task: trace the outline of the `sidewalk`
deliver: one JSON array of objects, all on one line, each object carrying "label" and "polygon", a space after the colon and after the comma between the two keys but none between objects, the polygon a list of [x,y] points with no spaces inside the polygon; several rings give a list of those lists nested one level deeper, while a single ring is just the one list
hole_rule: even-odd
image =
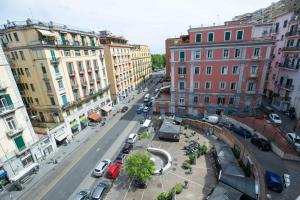
[{"label": "sidewalk", "polygon": [[[108,130],[109,130],[119,121],[123,114],[119,114],[113,115],[118,112],[116,111],[126,104],[130,108],[134,105],[137,100],[144,94],[142,93],[136,96],[136,91],[133,91],[130,95],[117,105],[113,109],[109,115],[106,120],[106,124],[104,126],[88,127],[76,134],[70,144],[66,146],[62,146],[55,152],[51,154],[44,160],[40,162],[40,169],[38,173],[31,176],[27,182],[23,184],[24,188],[22,191],[13,191],[9,192],[8,190],[3,190],[0,194],[0,200],[22,199],[22,195],[29,192],[34,189],[36,185],[40,184],[43,180],[44,176],[52,172],[56,171],[58,177],[59,173],[57,172],[61,171],[70,165],[67,158],[72,156],[72,154],[78,151],[81,147],[86,145],[92,142],[89,138],[94,138],[97,136],[99,139],[106,134]],[[133,97],[131,96],[135,96],[134,100],[128,103],[128,99]],[[52,163],[52,159],[59,161],[56,165]],[[38,190],[34,192],[39,192]]]}]

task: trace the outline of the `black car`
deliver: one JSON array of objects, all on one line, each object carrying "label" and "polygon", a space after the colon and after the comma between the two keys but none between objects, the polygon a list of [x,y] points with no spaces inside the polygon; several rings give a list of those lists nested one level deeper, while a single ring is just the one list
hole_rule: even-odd
[{"label": "black car", "polygon": [[91,199],[94,200],[98,200],[103,199],[107,192],[108,192],[112,185],[112,181],[108,179],[101,179],[97,186],[95,188],[91,196]]},{"label": "black car", "polygon": [[150,101],[145,104],[147,107],[152,107],[152,103],[153,105],[152,101]]},{"label": "black car", "polygon": [[143,189],[147,188],[147,187],[146,183],[140,181],[139,179],[135,178],[133,181],[133,183],[134,187]]},{"label": "black car", "polygon": [[126,158],[126,154],[120,153],[119,154],[115,160],[115,162],[118,162],[122,164],[124,163]]},{"label": "black car", "polygon": [[125,105],[121,110],[122,113],[125,113],[128,109],[127,105],[126,107]]},{"label": "black car", "polygon": [[252,138],[251,139],[251,143],[257,147],[259,149],[263,151],[269,151],[271,150],[271,146],[269,142],[266,140],[262,138],[254,137]]},{"label": "black car", "polygon": [[252,133],[246,129],[245,128],[233,126],[233,127],[230,128],[233,132],[245,138],[250,138],[252,137]]},{"label": "black car", "polygon": [[122,151],[122,153],[129,154],[133,147],[133,145],[128,143],[126,143],[123,148]]}]

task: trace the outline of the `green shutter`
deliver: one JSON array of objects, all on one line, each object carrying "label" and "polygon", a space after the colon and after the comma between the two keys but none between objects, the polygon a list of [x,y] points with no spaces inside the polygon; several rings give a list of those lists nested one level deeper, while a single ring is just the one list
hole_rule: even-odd
[{"label": "green shutter", "polygon": [[184,59],[185,57],[185,52],[180,52],[180,59]]},{"label": "green shutter", "polygon": [[83,36],[81,36],[82,44],[84,47],[85,45],[85,41]]},{"label": "green shutter", "polygon": [[230,40],[230,32],[225,32],[225,39],[226,41]]},{"label": "green shutter", "polygon": [[52,60],[56,60],[56,58],[54,50],[51,49],[50,51],[52,59]]},{"label": "green shutter", "polygon": [[5,96],[4,94],[4,97],[8,105],[12,105],[13,104],[11,99],[10,95],[6,94]]},{"label": "green shutter", "polygon": [[72,74],[73,74],[73,70],[72,65],[71,63],[68,63],[69,73]]},{"label": "green shutter", "polygon": [[196,42],[201,42],[201,34],[196,34]]},{"label": "green shutter", "polygon": [[95,44],[93,38],[90,38],[91,46],[95,46]]},{"label": "green shutter", "polygon": [[213,41],[214,34],[213,33],[209,33],[209,38],[208,39],[210,42]]},{"label": "green shutter", "polygon": [[26,147],[23,139],[22,136],[18,136],[20,137],[16,137],[14,140],[16,144],[19,151],[23,150],[24,148],[25,150],[25,146]]},{"label": "green shutter", "polygon": [[243,31],[238,31],[237,34],[237,40],[241,40],[243,37]]}]

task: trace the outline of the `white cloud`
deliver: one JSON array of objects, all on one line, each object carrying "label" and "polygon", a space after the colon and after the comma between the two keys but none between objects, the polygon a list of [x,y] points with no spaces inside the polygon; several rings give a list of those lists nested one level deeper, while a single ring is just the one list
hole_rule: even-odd
[{"label": "white cloud", "polygon": [[218,24],[231,19],[233,16],[256,10],[270,5],[273,0],[253,0],[249,1],[233,0],[136,0],[66,0],[62,1],[54,0],[1,0],[0,5],[0,11],[1,15],[0,22],[1,24],[5,23],[7,19],[11,21],[23,21],[30,17],[42,21],[52,21],[77,27],[91,29],[96,31],[98,30],[107,29],[118,35],[123,35],[132,43],[140,43],[150,45],[152,52],[164,53],[164,42],[166,38],[177,36],[184,34],[190,25],[195,26],[203,24],[206,25]]}]

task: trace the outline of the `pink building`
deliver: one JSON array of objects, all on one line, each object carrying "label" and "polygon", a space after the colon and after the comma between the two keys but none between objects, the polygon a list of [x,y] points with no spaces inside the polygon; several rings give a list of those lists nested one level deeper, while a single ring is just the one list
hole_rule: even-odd
[{"label": "pink building", "polygon": [[188,31],[189,40],[170,47],[171,95],[169,106],[169,112],[181,115],[197,115],[202,114],[206,111],[212,113],[244,112],[249,113],[261,103],[267,71],[274,42],[270,39],[271,29],[271,24],[259,25],[247,24],[237,21],[227,22],[222,26],[218,26],[191,28]]}]

